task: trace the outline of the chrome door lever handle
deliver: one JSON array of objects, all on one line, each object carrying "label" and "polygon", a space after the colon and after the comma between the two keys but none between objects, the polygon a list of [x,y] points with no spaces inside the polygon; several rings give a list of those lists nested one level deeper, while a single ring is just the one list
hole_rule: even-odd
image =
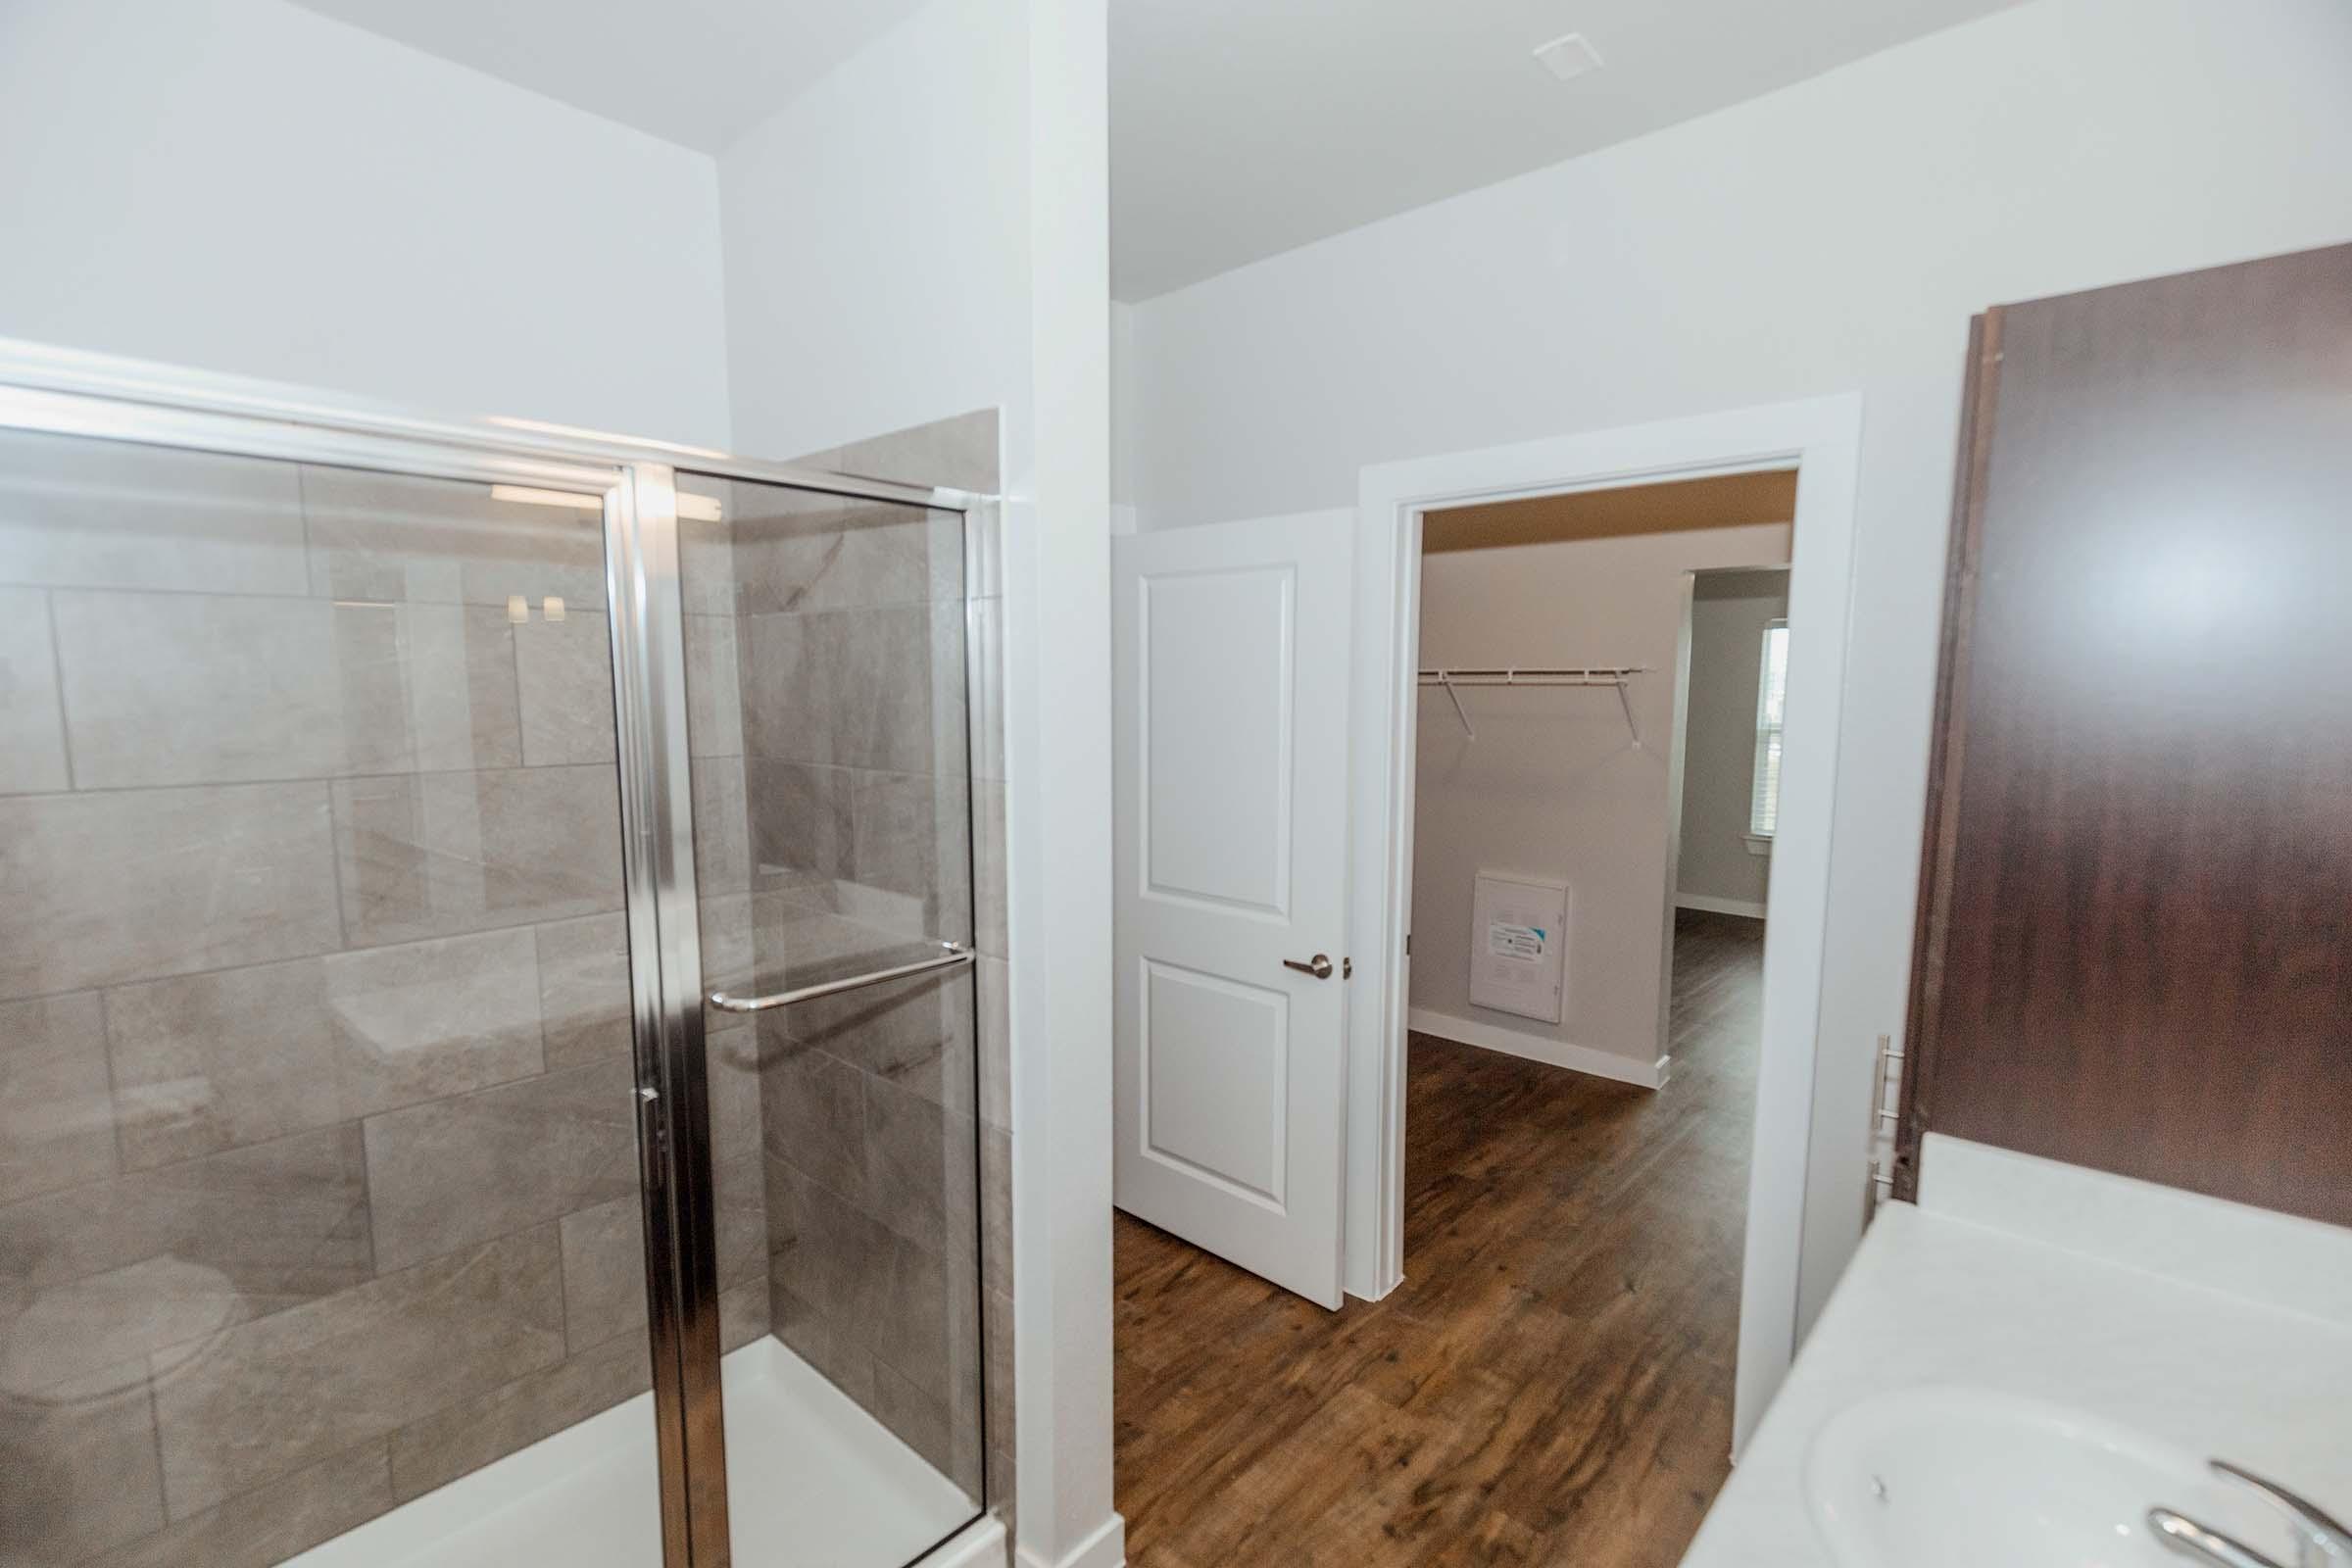
[{"label": "chrome door lever handle", "polygon": [[1330,978],[1335,971],[1334,964],[1327,955],[1318,953],[1310,961],[1303,961],[1289,959],[1282,960],[1285,967],[1307,974],[1319,980]]}]

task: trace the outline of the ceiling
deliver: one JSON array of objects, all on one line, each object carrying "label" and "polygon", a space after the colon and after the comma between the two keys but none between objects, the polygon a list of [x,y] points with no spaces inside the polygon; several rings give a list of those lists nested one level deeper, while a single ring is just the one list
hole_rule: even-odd
[{"label": "ceiling", "polygon": [[1424,551],[1438,553],[1786,522],[1793,520],[1797,478],[1794,468],[1579,491],[1434,511],[1424,516]]},{"label": "ceiling", "polygon": [[[1141,300],[1331,234],[1710,112],[2018,0],[1109,0],[1114,298]],[[689,147],[714,153],[919,8],[925,0],[295,0],[299,5]],[[1535,47],[1572,31],[1586,35],[1606,62],[1601,70],[1562,83],[1530,57]]]},{"label": "ceiling", "polygon": [[924,0],[294,0],[309,9],[690,148],[714,153],[921,7]]},{"label": "ceiling", "polygon": [[[1127,302],[1148,298],[1293,247],[1740,102],[1911,38],[2007,7],[2011,0],[1110,0],[1114,296]],[[1606,62],[1601,71],[1562,83],[1530,57],[1533,48],[1572,31],[1584,34]]]}]

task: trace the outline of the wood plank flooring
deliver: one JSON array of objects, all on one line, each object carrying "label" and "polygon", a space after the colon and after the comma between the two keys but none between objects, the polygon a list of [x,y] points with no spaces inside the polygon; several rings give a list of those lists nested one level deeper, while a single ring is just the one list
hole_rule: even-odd
[{"label": "wood plank flooring", "polygon": [[1670,1021],[1673,1079],[1653,1094],[1419,1035],[1411,1038],[1407,1105],[1405,1284],[1385,1299],[1329,1313],[1123,1214],[1116,1217],[1116,1487],[1134,1568],[1349,1568],[1416,1564],[1574,1564],[1581,1568],[1660,1568],[1677,1562],[1728,1470],[1737,1312],[1760,995],[1761,922],[1683,910],[1678,916]]}]

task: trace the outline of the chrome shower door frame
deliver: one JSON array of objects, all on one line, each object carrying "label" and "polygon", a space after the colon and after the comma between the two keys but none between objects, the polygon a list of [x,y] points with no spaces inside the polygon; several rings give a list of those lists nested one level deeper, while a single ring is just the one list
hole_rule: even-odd
[{"label": "chrome shower door frame", "polygon": [[675,480],[677,469],[837,495],[968,514],[981,498],[959,491],[873,481],[737,458],[722,452],[512,419],[448,420],[296,387],[0,339],[0,428],[565,492],[601,500],[614,703],[640,1172],[664,1568],[727,1568],[730,1563],[713,1201]]}]

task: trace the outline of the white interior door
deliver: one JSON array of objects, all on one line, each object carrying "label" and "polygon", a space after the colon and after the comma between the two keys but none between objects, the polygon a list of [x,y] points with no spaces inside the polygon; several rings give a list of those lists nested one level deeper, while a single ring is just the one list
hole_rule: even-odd
[{"label": "white interior door", "polygon": [[1115,875],[1115,1201],[1121,1208],[1328,1307],[1340,1305],[1344,1140],[1351,514],[1180,529],[1114,541]]}]

